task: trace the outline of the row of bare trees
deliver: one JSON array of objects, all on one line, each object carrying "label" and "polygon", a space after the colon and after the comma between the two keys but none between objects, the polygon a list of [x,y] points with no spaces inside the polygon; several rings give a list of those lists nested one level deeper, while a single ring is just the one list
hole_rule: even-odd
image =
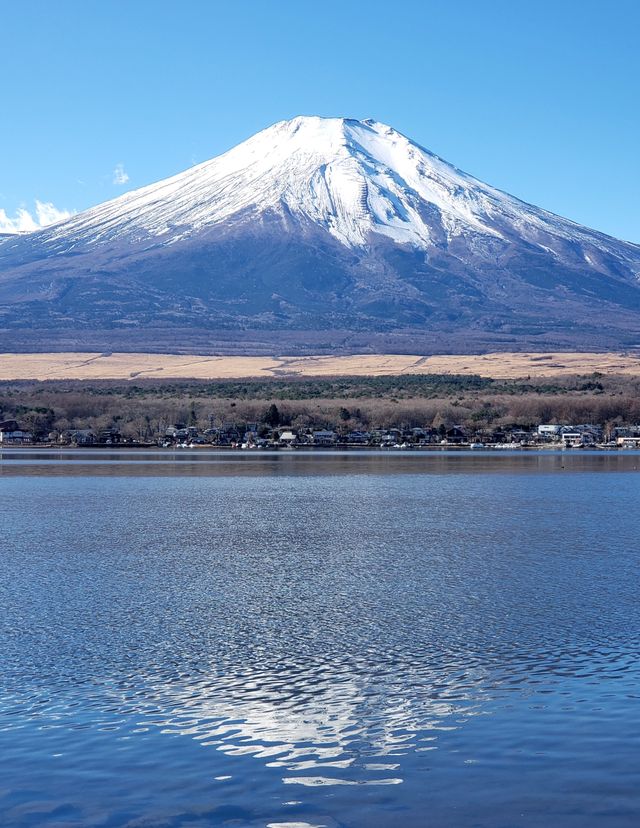
[{"label": "row of bare trees", "polygon": [[[142,440],[154,439],[173,424],[193,425],[202,430],[224,424],[262,423],[295,427],[361,429],[428,426],[433,427],[459,425],[480,429],[517,425],[524,427],[553,422],[568,424],[587,423],[609,424],[640,423],[640,394],[636,388],[622,382],[612,382],[610,386],[593,390],[532,390],[504,393],[504,389],[461,390],[434,397],[413,396],[407,391],[402,396],[354,397],[319,397],[284,399],[282,390],[276,398],[230,397],[215,396],[196,386],[169,390],[161,385],[135,394],[129,388],[82,386],[65,387],[47,383],[0,387],[0,420],[16,419],[22,427],[40,435],[84,428],[101,431],[114,427],[127,437]],[[278,423],[268,412],[277,404]]]}]

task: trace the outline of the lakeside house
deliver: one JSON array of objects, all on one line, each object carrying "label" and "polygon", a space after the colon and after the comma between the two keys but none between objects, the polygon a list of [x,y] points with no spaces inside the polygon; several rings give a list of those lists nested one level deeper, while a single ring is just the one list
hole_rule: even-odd
[{"label": "lakeside house", "polygon": [[616,443],[619,447],[624,448],[633,448],[635,449],[640,448],[640,436],[618,436],[616,439]]},{"label": "lakeside house", "polygon": [[537,435],[544,438],[553,439],[559,436],[563,427],[559,424],[539,424],[537,428]]},{"label": "lakeside house", "polygon": [[332,430],[323,429],[323,430],[314,431],[312,435],[312,441],[313,445],[326,447],[333,446],[337,443],[338,435]]},{"label": "lakeside house", "polygon": [[33,435],[30,431],[23,430],[15,420],[5,420],[0,423],[0,445],[27,445],[33,443]]},{"label": "lakeside house", "polygon": [[90,446],[95,445],[97,441],[97,437],[94,431],[90,429],[78,429],[70,433],[69,438],[71,444],[78,446]]}]

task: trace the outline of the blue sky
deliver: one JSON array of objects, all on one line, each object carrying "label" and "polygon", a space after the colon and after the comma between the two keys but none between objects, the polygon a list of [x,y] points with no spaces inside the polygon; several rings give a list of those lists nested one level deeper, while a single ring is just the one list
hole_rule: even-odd
[{"label": "blue sky", "polygon": [[[640,48],[640,3],[635,0],[425,0],[421,2],[240,0],[234,2],[141,0],[36,0],[21,4],[4,1],[0,16],[0,67],[4,81],[0,105],[0,215],[15,220],[21,207],[37,220],[36,203],[78,211],[211,158],[273,122],[300,114],[341,115],[385,121],[468,172],[527,201],[622,238],[640,242]],[[46,222],[46,206],[39,211]]]}]

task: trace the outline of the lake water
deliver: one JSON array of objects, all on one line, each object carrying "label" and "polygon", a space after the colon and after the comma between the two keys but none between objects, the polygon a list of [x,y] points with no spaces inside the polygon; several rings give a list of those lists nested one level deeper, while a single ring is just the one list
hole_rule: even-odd
[{"label": "lake water", "polygon": [[640,453],[330,453],[13,451],[0,452],[0,824],[4,826],[368,826],[619,828],[640,825]]}]

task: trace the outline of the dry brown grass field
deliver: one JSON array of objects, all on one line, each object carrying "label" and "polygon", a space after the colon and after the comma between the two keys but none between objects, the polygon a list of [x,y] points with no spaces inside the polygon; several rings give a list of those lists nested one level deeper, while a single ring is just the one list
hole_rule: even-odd
[{"label": "dry brown grass field", "polygon": [[516,379],[526,377],[553,377],[562,375],[600,373],[640,376],[640,354],[555,352],[551,353],[492,353],[481,355],[445,355],[424,357],[409,355],[375,355],[284,357],[211,356],[131,353],[66,353],[0,354],[0,381],[15,380],[74,380],[199,379],[210,380],[279,377],[304,377],[373,376],[415,374],[474,374],[497,379]]}]

